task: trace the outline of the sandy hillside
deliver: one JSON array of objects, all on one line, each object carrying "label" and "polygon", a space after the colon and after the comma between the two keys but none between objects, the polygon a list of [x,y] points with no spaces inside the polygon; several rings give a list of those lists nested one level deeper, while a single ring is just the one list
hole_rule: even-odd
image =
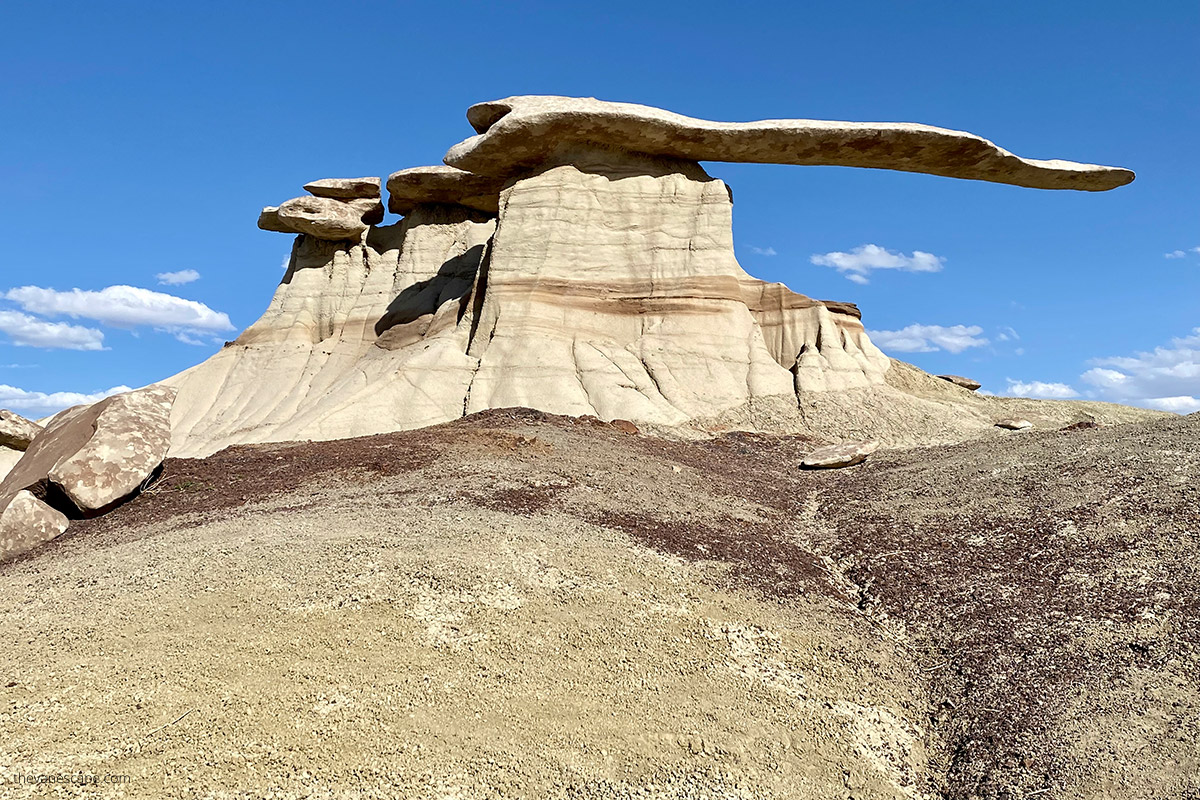
[{"label": "sandy hillside", "polygon": [[[592,421],[497,410],[425,430],[326,443],[235,447],[203,460],[171,459],[152,491],[103,518],[74,524],[66,536],[0,570],[0,796],[204,797],[1157,798],[1200,797],[1200,417],[1008,434],[956,446],[879,453],[863,466],[825,474],[797,470],[806,438],[732,434],[707,442],[669,442]],[[23,785],[21,779],[69,774],[96,783]]]}]

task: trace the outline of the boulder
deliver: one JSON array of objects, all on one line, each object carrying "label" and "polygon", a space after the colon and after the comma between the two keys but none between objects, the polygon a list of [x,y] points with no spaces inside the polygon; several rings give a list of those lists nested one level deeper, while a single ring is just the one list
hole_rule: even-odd
[{"label": "boulder", "polygon": [[631,421],[623,419],[616,419],[609,422],[610,426],[619,431],[627,434],[636,435],[640,432],[637,426]]},{"label": "boulder", "polygon": [[982,384],[966,377],[955,375],[938,375],[937,377],[943,380],[954,384],[970,391],[975,391],[981,388]]},{"label": "boulder", "polygon": [[852,466],[863,462],[867,457],[878,449],[880,443],[876,440],[843,443],[819,448],[809,453],[802,462],[802,467],[809,469],[819,469],[838,468]]},{"label": "boulder", "polygon": [[371,213],[376,205],[370,201],[345,202],[328,198],[310,197],[300,197],[286,201],[278,207],[277,216],[280,223],[296,231],[318,239],[330,241],[358,240],[370,225],[363,218]]},{"label": "boulder", "polygon": [[994,426],[1009,430],[1021,430],[1028,429],[1033,427],[1033,423],[1023,418],[1010,418],[997,421]]},{"label": "boulder", "polygon": [[431,203],[459,205],[491,214],[498,213],[499,193],[505,182],[501,179],[480,175],[445,166],[430,166],[402,170],[394,173],[388,178],[387,187],[389,195],[388,208],[393,213],[406,216],[419,204]]},{"label": "boulder", "polygon": [[67,529],[69,522],[65,515],[44,503],[29,492],[22,490],[5,499],[0,499],[0,562],[24,553],[60,535]]},{"label": "boulder", "polygon": [[8,502],[19,492],[36,487],[49,480],[85,517],[103,511],[134,493],[161,464],[167,453],[170,437],[170,413],[176,392],[170,387],[154,386],[106,398],[92,405],[75,407],[59,414],[33,442],[24,456],[0,484],[0,506]]},{"label": "boulder", "polygon": [[0,482],[4,479],[11,470],[20,460],[25,455],[23,451],[4,446],[0,446]]},{"label": "boulder", "polygon": [[471,106],[466,117],[479,134],[451,148],[443,160],[448,165],[479,174],[505,176],[525,172],[547,163],[567,163],[572,148],[603,148],[692,161],[716,161],[880,168],[1019,185],[1033,188],[1102,191],[1128,184],[1135,176],[1127,169],[1054,160],[1023,159],[974,134],[913,123],[871,123],[791,119],[744,122],[719,122],[697,119],[642,105],[560,96],[518,96]]},{"label": "boulder", "polygon": [[364,177],[360,178],[327,178],[308,183],[303,186],[304,190],[317,197],[345,200],[364,199],[380,199],[381,193],[381,180],[377,177]]},{"label": "boulder", "polygon": [[300,231],[284,223],[279,217],[279,211],[278,207],[264,207],[261,212],[257,224],[258,228],[262,230],[292,234],[299,234]]},{"label": "boulder", "polygon": [[0,409],[0,446],[22,451],[26,450],[36,435],[41,432],[42,427],[36,423],[7,410]]},{"label": "boulder", "polygon": [[360,216],[360,220],[367,225],[376,225],[380,223],[384,220],[385,210],[382,202],[378,197],[374,199],[359,199],[347,201],[347,204],[351,206]]}]

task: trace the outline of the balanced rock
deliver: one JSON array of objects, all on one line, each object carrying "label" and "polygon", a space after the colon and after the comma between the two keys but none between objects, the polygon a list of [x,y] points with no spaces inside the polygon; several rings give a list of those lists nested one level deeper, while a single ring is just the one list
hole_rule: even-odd
[{"label": "balanced rock", "polygon": [[578,147],[600,147],[693,161],[718,161],[879,168],[1020,185],[1034,188],[1102,191],[1125,185],[1135,178],[1130,170],[1056,160],[1023,159],[974,134],[914,123],[870,123],[793,119],[732,123],[697,119],[642,105],[560,96],[517,96],[471,106],[466,116],[478,134],[450,149],[445,158],[446,164],[475,173],[498,176],[516,174],[544,163],[563,161],[563,155]]},{"label": "balanced rock", "polygon": [[852,466],[863,462],[867,457],[878,449],[880,443],[876,440],[849,442],[818,448],[807,455],[802,462],[803,467],[809,469],[817,469],[838,468]]},{"label": "balanced rock", "polygon": [[363,199],[381,199],[381,180],[377,177],[364,177],[362,178],[330,178],[318,180],[306,184],[302,187],[311,194],[318,197],[346,200]]},{"label": "balanced rock", "polygon": [[1001,420],[996,422],[994,426],[1009,430],[1021,430],[1033,427],[1033,423],[1026,419],[1020,418],[1011,418]]},{"label": "balanced rock", "polygon": [[388,178],[387,187],[389,195],[388,208],[393,214],[406,215],[419,205],[431,203],[459,205],[491,214],[498,213],[499,193],[504,183],[503,179],[479,175],[446,166],[431,166],[406,169],[394,173]]},{"label": "balanced rock", "polygon": [[154,386],[113,396],[88,406],[78,406],[58,414],[30,446],[25,455],[0,484],[0,505],[6,503],[20,491],[31,489],[49,479],[84,516],[100,512],[134,493],[161,464],[168,450],[170,437],[170,413],[176,392],[170,387]]},{"label": "balanced rock", "polygon": [[945,374],[936,376],[941,379],[971,391],[975,391],[981,388],[982,384],[971,379],[962,376]]},{"label": "balanced rock", "polygon": [[366,201],[369,206],[320,197],[300,197],[286,201],[279,206],[276,212],[279,223],[299,233],[303,233],[318,239],[334,241],[359,239],[371,224],[363,220],[365,215],[372,213],[377,203]]},{"label": "balanced rock", "polygon": [[43,502],[27,491],[21,490],[5,498],[0,498],[0,562],[24,553],[60,535],[67,529],[69,522],[66,516]]},{"label": "balanced rock", "polygon": [[26,450],[32,441],[43,428],[36,423],[7,410],[0,409],[0,446],[22,451]]},{"label": "balanced rock", "polygon": [[445,167],[402,170],[389,177],[390,207],[405,217],[394,225],[372,225],[351,201],[311,197],[286,202],[262,224],[299,231],[286,274],[264,316],[210,360],[167,380],[180,391],[172,416],[174,454],[206,455],[234,443],[342,438],[421,427],[500,407],[528,407],[552,414],[627,420],[642,430],[672,428],[698,435],[732,429],[815,434],[827,439],[880,438],[891,444],[955,440],[968,427],[974,435],[991,427],[993,412],[977,399],[889,358],[872,343],[854,304],[822,301],[746,274],[733,252],[731,191],[696,159],[878,167],[1051,188],[1105,189],[1133,179],[1127,170],[1021,159],[978,137],[926,126],[785,120],[756,123],[709,123],[646,107],[587,99],[531,97],[480,104],[467,114],[479,135],[449,150]]}]

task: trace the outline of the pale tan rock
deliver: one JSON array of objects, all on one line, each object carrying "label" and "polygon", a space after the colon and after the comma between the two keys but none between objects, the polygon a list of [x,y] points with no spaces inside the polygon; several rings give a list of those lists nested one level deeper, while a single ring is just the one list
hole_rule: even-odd
[{"label": "pale tan rock", "polygon": [[68,517],[37,499],[31,492],[22,490],[8,497],[0,497],[0,562],[22,554],[61,535],[69,525]]},{"label": "pale tan rock", "polygon": [[[871,344],[853,306],[823,303],[746,275],[733,255],[729,189],[692,163],[599,152],[581,166],[566,165],[517,180],[505,190],[501,234],[485,215],[454,205],[418,205],[400,225],[374,229],[363,244],[298,241],[289,270],[266,316],[209,361],[169,381],[181,389],[172,418],[177,455],[204,454],[236,442],[339,438],[429,425],[488,408],[525,405],[554,413],[630,420],[636,427],[679,425],[744,408],[763,409],[760,427],[795,424],[798,393],[882,386],[890,361]],[[792,408],[776,420],[764,402]]]},{"label": "pale tan rock", "polygon": [[1022,430],[1034,427],[1032,422],[1026,419],[1020,418],[1011,418],[997,421],[994,426],[1009,430]]},{"label": "pale tan rock", "polygon": [[175,395],[173,387],[153,386],[144,389],[112,396],[89,406],[79,406],[60,413],[32,443],[24,456],[0,483],[0,505],[20,491],[30,489],[48,478],[84,514],[100,511],[132,494],[164,460],[170,442],[170,411]]},{"label": "pale tan rock", "polygon": [[439,203],[460,205],[492,214],[497,214],[499,194],[505,180],[462,171],[448,166],[431,166],[406,169],[393,173],[387,180],[389,212],[405,216],[420,204]]},{"label": "pale tan rock", "polygon": [[0,482],[4,479],[11,470],[20,460],[25,452],[4,446],[0,446]]},{"label": "pale tan rock", "polygon": [[42,429],[40,425],[8,410],[0,409],[0,447],[6,447],[23,452]]},{"label": "pale tan rock", "polygon": [[284,223],[279,217],[279,211],[278,207],[264,207],[261,212],[257,224],[258,228],[265,231],[278,232],[292,234],[298,234],[302,232]]},{"label": "pale tan rock", "polygon": [[972,379],[957,375],[943,374],[936,377],[953,384],[971,391],[975,391],[981,388],[982,384]]},{"label": "pale tan rock", "polygon": [[448,165],[480,174],[503,176],[518,174],[546,163],[562,163],[561,153],[579,147],[605,146],[620,150],[688,160],[847,166],[899,170],[1049,189],[1107,190],[1132,182],[1135,174],[1125,169],[1054,160],[1023,159],[974,134],[911,123],[868,123],[793,119],[732,123],[697,119],[646,106],[584,98],[548,96],[518,96],[471,106],[467,118],[479,134],[451,148],[444,160]]},{"label": "pale tan rock", "polygon": [[303,186],[304,190],[315,196],[342,200],[369,199],[379,200],[381,196],[381,180],[377,177],[364,177],[362,178],[332,178],[322,179],[308,183]]},{"label": "pale tan rock", "polygon": [[809,453],[802,461],[802,467],[809,469],[822,469],[847,467],[859,464],[878,449],[880,443],[876,440],[847,442],[816,449]]},{"label": "pale tan rock", "polygon": [[280,224],[298,232],[320,239],[330,241],[357,240],[370,226],[363,218],[365,213],[369,213],[364,206],[327,198],[309,197],[300,197],[286,201],[279,206],[276,215]]}]

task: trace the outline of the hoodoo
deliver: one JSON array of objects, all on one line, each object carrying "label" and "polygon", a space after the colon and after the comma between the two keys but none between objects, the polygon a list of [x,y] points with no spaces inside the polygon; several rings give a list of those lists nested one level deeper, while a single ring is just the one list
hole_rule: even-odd
[{"label": "hoodoo", "polygon": [[478,134],[450,149],[444,166],[400,170],[388,179],[389,209],[405,218],[384,227],[378,180],[328,178],[305,185],[312,195],[264,209],[259,227],[297,235],[286,274],[264,316],[211,359],[165,382],[180,389],[173,411],[173,455],[204,455],[233,443],[340,438],[426,426],[490,408],[526,406],[553,413],[632,420],[638,427],[700,433],[733,428],[875,438],[885,443],[956,440],[992,427],[995,414],[988,402],[888,358],[870,342],[854,304],[816,300],[746,274],[733,255],[731,191],[699,165],[700,160],[871,167],[1055,189],[1107,190],[1134,179],[1127,169],[1020,158],[975,135],[921,125],[782,120],[745,123],[710,123],[639,105],[561,97],[518,97],[472,106],[467,115]]}]

